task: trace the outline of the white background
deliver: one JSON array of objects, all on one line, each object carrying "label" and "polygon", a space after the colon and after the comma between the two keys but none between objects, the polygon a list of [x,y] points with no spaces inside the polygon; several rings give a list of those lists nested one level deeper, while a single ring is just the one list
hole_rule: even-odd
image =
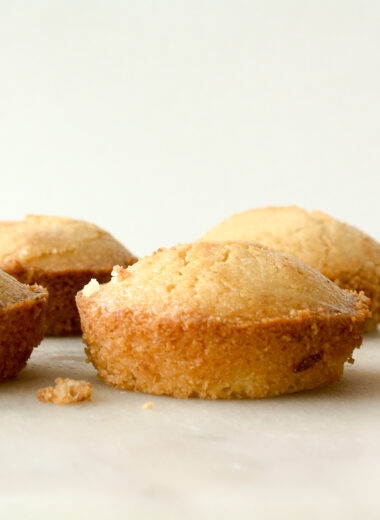
[{"label": "white background", "polygon": [[[360,227],[379,239],[380,143],[380,2],[376,0],[334,0],[190,1],[0,0],[0,220],[22,218],[25,213],[55,214],[88,219],[110,231],[138,256],[162,246],[193,240],[217,222],[235,212],[263,205],[291,204],[320,209]],[[152,397],[116,391],[97,380],[93,369],[85,363],[80,339],[46,339],[17,379],[0,388],[0,509],[7,518],[194,518],[345,518],[379,518],[379,335],[370,335],[341,383],[324,390],[264,401],[220,402],[184,401],[154,397],[155,409],[143,412],[140,405]],[[37,389],[53,382],[54,377],[85,377],[94,385],[94,402],[69,408],[40,404],[34,396]]]},{"label": "white background", "polygon": [[41,1],[0,0],[0,131],[1,219],[21,218],[25,213],[56,214],[88,219],[111,231],[137,255],[147,254],[159,247],[193,239],[228,215],[249,208],[271,204],[295,204],[322,209],[361,228],[378,238],[380,171],[380,5],[378,1],[323,0],[201,1],[89,1],[85,0]]}]

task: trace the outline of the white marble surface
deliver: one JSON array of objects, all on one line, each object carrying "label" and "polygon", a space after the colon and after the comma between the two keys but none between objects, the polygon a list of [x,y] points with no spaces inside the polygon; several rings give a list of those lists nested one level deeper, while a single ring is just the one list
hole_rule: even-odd
[{"label": "white marble surface", "polygon": [[[86,363],[80,339],[46,339],[34,353],[29,363],[16,380],[1,385],[0,401],[1,423],[0,506],[3,518],[206,518],[257,518],[374,518],[380,517],[379,485],[380,471],[380,333],[368,335],[356,358],[354,366],[347,366],[344,380],[326,389],[268,400],[214,402],[195,400],[179,400],[118,391],[106,385],[98,379],[92,366]],[[94,386],[93,402],[68,406],[58,406],[40,403],[36,398],[36,390],[51,383],[58,376],[88,379]],[[150,399],[154,402],[153,410],[142,410],[141,405]]]}]

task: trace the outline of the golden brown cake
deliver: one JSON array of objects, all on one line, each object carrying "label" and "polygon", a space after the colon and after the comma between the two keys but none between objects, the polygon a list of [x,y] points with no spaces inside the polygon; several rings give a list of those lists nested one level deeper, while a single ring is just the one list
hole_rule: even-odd
[{"label": "golden brown cake", "polygon": [[368,314],[368,299],[362,294],[345,292],[318,272],[288,255],[248,242],[204,243],[199,242],[160,250],[152,256],[144,257],[127,269],[115,268],[111,282],[101,285],[94,282],[85,287],[77,297],[87,355],[104,381],[119,388],[184,398],[194,396],[205,398],[254,398],[271,396],[319,387],[341,379],[345,361],[350,361],[353,350],[361,344],[363,327]]},{"label": "golden brown cake", "polygon": [[354,227],[339,221],[320,211],[315,210],[310,213],[297,207],[268,207],[247,211],[230,217],[203,235],[200,240],[208,241],[243,240],[253,241],[295,256],[300,260],[318,270],[342,288],[364,292],[372,301],[372,317],[367,323],[367,329],[375,328],[380,321],[380,244],[364,233]]},{"label": "golden brown cake", "polygon": [[46,313],[48,298],[48,294],[46,290],[38,286],[29,287],[20,283],[10,275],[0,271],[0,382],[15,376],[26,364],[34,348],[42,341],[46,328]]},{"label": "golden brown cake", "polygon": [[79,318],[75,303],[75,295],[92,277],[103,282],[109,281],[113,265],[118,264],[127,266],[136,261],[132,254],[109,234],[93,224],[67,218],[48,216],[28,216],[22,221],[0,222],[0,268],[14,276],[23,283],[32,284],[37,283],[47,288],[49,293],[47,334],[56,335],[66,335],[81,333]]}]

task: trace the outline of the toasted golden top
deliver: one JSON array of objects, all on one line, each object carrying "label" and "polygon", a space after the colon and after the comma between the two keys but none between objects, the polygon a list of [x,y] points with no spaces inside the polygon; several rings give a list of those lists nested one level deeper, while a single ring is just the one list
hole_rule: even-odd
[{"label": "toasted golden top", "polygon": [[26,268],[31,267],[49,270],[72,269],[100,269],[111,267],[116,264],[126,264],[131,257],[131,253],[109,234],[93,224],[82,221],[67,218],[50,216],[27,216],[23,221],[0,222],[0,269],[11,270],[15,264],[19,264]]},{"label": "toasted golden top", "polygon": [[378,278],[380,284],[380,244],[367,235],[354,227],[339,221],[320,211],[315,210],[310,213],[298,207],[267,207],[247,211],[230,217],[203,235],[200,240],[205,241],[246,240],[253,241],[295,256],[305,263],[317,269],[327,276],[334,279],[340,273],[351,274],[357,272],[364,272],[370,278]]},{"label": "toasted golden top", "polygon": [[0,308],[5,308],[9,305],[17,303],[37,297],[43,291],[38,292],[38,290],[34,291],[31,290],[28,285],[25,285],[17,281],[15,278],[0,270]]},{"label": "toasted golden top", "polygon": [[289,256],[250,242],[229,242],[219,243],[199,242],[191,244],[184,244],[168,249],[160,250],[153,255],[142,258],[135,264],[127,269],[118,268],[114,270],[112,282],[99,286],[92,282],[79,294],[83,304],[97,304],[111,312],[127,309],[169,316],[183,314],[249,320],[253,321],[293,315],[294,311],[307,310],[324,313],[352,313],[359,299],[352,294],[346,293],[318,272]]}]

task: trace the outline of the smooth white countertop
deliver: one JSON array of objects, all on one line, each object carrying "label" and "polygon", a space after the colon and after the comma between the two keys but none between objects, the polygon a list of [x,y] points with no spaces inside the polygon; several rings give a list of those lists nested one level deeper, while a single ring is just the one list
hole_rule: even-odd
[{"label": "smooth white countertop", "polygon": [[[355,356],[356,364],[347,367],[343,380],[329,388],[267,400],[220,401],[182,400],[121,391],[108,386],[98,379],[92,365],[86,363],[80,338],[58,339],[48,338],[35,350],[29,363],[16,380],[1,385],[0,399],[1,423],[0,507],[4,518],[88,518],[254,518],[305,518],[358,518],[359,513],[366,518],[378,518],[380,514],[379,488],[380,466],[380,333],[371,333]],[[86,379],[94,385],[93,402],[64,406],[40,403],[35,396],[38,389],[52,383],[57,376]],[[142,403],[153,401],[153,410],[142,410]]]}]

